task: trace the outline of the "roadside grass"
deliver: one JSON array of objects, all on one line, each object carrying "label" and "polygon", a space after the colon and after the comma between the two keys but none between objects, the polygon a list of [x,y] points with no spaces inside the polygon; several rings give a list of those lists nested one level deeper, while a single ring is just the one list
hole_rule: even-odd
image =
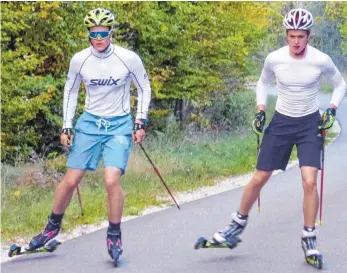
[{"label": "roadside grass", "polygon": [[[198,143],[191,140],[167,144],[155,142],[144,144],[160,172],[173,192],[178,192],[195,189],[202,186],[213,185],[215,180],[219,178],[246,173],[254,168],[256,157],[256,140],[254,136],[248,134],[220,139],[211,142],[206,138]],[[8,180],[1,183],[2,194],[1,198],[2,206],[2,227],[1,232],[4,239],[11,240],[18,236],[32,235],[40,231],[47,221],[47,216],[51,210],[54,191],[57,182],[45,182],[44,187],[31,179],[17,179],[29,174],[22,172],[15,175],[14,183]],[[126,175],[122,179],[122,184],[126,197],[126,202],[123,215],[137,215],[147,207],[168,204],[165,198],[167,194],[165,189],[154,172],[151,166],[138,147],[134,147]],[[80,186],[84,212],[84,216],[80,216],[80,210],[76,194],[74,197],[64,216],[63,230],[72,229],[78,225],[96,223],[107,219],[106,200],[106,194],[103,183],[103,171],[100,167],[96,172],[87,173]],[[2,167],[2,178],[11,179],[6,172],[7,165]]]}]

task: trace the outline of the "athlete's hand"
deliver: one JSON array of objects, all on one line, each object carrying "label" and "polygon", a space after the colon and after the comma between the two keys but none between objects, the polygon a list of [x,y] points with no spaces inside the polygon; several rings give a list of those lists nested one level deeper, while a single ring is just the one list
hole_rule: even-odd
[{"label": "athlete's hand", "polygon": [[318,128],[318,129],[323,130],[331,128],[335,120],[336,110],[333,108],[328,108],[323,114],[319,125]]},{"label": "athlete's hand", "polygon": [[145,137],[145,125],[140,121],[136,120],[134,125],[133,134],[133,141],[137,144],[141,144]]},{"label": "athlete's hand", "polygon": [[65,146],[65,147],[69,149],[71,146],[73,142],[74,135],[73,133],[73,129],[71,128],[64,128],[60,136],[60,140],[61,144]]},{"label": "athlete's hand", "polygon": [[138,130],[134,131],[133,138],[134,142],[137,144],[141,144],[145,137],[145,130],[143,129]]},{"label": "athlete's hand", "polygon": [[254,132],[258,135],[261,135],[263,131],[264,126],[266,121],[266,116],[265,111],[261,110],[256,114],[255,118],[252,123],[252,128]]}]

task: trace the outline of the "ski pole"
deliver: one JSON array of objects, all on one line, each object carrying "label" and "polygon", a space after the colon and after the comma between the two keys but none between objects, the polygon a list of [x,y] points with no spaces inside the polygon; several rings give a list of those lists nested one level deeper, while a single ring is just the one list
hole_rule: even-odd
[{"label": "ski pole", "polygon": [[[259,156],[260,146],[260,138],[258,134],[257,136],[257,156]],[[260,194],[259,192],[258,199],[258,205],[257,209],[259,213],[261,208],[260,205]]]},{"label": "ski pole", "polygon": [[84,216],[82,205],[82,202],[80,192],[80,191],[78,184],[76,190],[77,188],[77,194],[80,207],[81,211],[81,216]]},{"label": "ski pole", "polygon": [[139,143],[140,148],[141,148],[148,160],[152,166],[154,170],[158,176],[168,192],[175,204],[178,209],[180,210],[180,206],[179,206],[171,192],[168,187],[158,170],[152,161],[143,147],[141,143]]},{"label": "ski pole", "polygon": [[320,196],[320,202],[319,219],[319,225],[322,225],[322,213],[323,197],[323,193],[324,175],[324,164],[325,150],[324,148],[325,144],[326,130],[324,129],[320,131],[323,138],[322,155],[322,162],[321,175],[321,179]]}]

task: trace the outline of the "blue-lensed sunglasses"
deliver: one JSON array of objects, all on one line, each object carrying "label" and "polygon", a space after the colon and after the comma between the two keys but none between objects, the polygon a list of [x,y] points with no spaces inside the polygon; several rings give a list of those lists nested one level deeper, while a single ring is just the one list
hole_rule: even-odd
[{"label": "blue-lensed sunglasses", "polygon": [[89,37],[92,39],[100,39],[102,40],[108,38],[111,32],[112,31],[89,31]]}]

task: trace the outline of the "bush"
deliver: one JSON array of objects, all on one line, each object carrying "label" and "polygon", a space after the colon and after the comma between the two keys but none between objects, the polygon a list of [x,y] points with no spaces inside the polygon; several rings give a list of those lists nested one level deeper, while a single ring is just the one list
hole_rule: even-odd
[{"label": "bush", "polygon": [[211,110],[209,108],[209,112],[211,123],[211,128],[219,130],[234,130],[239,127],[243,127],[249,125],[251,120],[252,120],[256,111],[255,94],[252,92],[248,91],[246,92],[234,93],[228,94],[212,102]]}]

